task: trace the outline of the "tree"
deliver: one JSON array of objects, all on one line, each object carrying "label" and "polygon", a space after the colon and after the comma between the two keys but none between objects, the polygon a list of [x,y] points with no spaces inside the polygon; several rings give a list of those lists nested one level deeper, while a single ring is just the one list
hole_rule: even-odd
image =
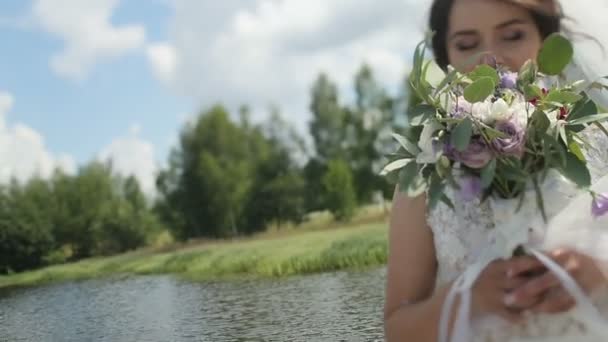
[{"label": "tree", "polygon": [[345,157],[345,145],[344,145],[346,133],[345,127],[346,119],[346,114],[343,108],[339,104],[337,87],[325,74],[321,74],[313,85],[311,92],[311,103],[310,107],[313,117],[310,126],[310,130],[315,146],[316,154],[321,161],[326,162],[330,160]]},{"label": "tree", "polygon": [[159,206],[160,210],[168,225],[181,240],[195,237],[222,237],[233,236],[239,233],[238,221],[243,211],[246,197],[252,185],[251,175],[255,169],[252,157],[264,153],[259,131],[243,129],[231,121],[225,109],[220,106],[216,106],[201,114],[195,123],[187,126],[181,131],[180,144],[172,153],[169,169],[162,172],[158,179],[159,190],[164,198],[164,203]]},{"label": "tree", "polygon": [[334,160],[329,162],[327,172],[323,178],[323,183],[326,193],[327,207],[332,213],[337,220],[344,221],[349,220],[354,214],[356,207],[356,195],[354,187],[352,174],[347,163],[341,160]]},{"label": "tree", "polygon": [[269,152],[265,158],[258,160],[256,169],[255,178],[249,197],[244,217],[248,227],[248,232],[254,232],[265,228],[269,223],[274,222],[280,225],[289,221],[298,223],[302,221],[305,213],[304,195],[305,191],[305,182],[294,156],[303,154],[303,141],[291,126],[281,118],[278,112],[274,112],[262,128]]},{"label": "tree", "polygon": [[44,262],[44,257],[52,251],[55,242],[52,233],[52,226],[50,218],[52,201],[49,186],[43,181],[37,178],[29,181],[25,186],[13,180],[8,188],[3,187],[0,193],[0,273],[6,273],[12,271],[20,271],[41,266]]}]

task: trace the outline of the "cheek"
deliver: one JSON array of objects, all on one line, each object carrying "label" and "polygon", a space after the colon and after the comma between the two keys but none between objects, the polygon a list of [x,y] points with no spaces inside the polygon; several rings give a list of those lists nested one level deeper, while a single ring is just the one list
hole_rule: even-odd
[{"label": "cheek", "polygon": [[451,65],[461,72],[469,72],[473,70],[476,66],[471,59],[475,52],[471,53],[472,52],[462,52],[454,48],[448,50],[448,58]]},{"label": "cheek", "polygon": [[536,39],[536,38],[524,42],[520,45],[516,47],[506,47],[502,52],[505,61],[510,69],[517,71],[522,67],[525,62],[531,59],[536,59],[539,51],[541,47],[541,43],[540,38]]}]

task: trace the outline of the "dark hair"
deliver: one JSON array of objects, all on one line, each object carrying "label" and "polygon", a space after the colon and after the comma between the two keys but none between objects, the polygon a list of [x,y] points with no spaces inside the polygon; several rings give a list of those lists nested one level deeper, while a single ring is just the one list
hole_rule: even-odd
[{"label": "dark hair", "polygon": [[[445,70],[449,64],[447,48],[447,36],[450,14],[455,0],[434,0],[431,9],[429,20],[430,30],[434,33],[432,37],[432,47],[437,64]],[[561,10],[555,0],[501,0],[523,7],[529,10],[538,29],[543,39],[552,34],[560,31],[562,19]]]}]

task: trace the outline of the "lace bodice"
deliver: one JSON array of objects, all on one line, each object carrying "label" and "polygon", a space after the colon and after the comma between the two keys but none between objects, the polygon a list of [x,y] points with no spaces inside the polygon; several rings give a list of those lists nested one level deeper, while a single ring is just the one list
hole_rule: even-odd
[{"label": "lace bodice", "polygon": [[[482,249],[490,245],[495,238],[495,221],[491,202],[476,200],[468,202],[459,201],[454,191],[448,190],[448,196],[455,205],[455,211],[442,203],[429,213],[427,220],[434,236],[435,249],[438,266],[436,281],[437,288],[453,280],[478,259]],[[543,321],[546,317],[534,317],[523,331],[516,332],[509,328],[501,333],[508,335],[527,336],[547,336],[549,330],[558,337],[568,331],[579,331],[584,328],[566,313],[559,316],[554,316],[548,321]],[[590,127],[581,134],[594,148],[586,153],[588,164],[594,180],[608,173],[608,140],[598,128]],[[608,314],[608,294],[596,299],[603,312]],[[508,341],[509,339],[500,337],[497,332],[487,333],[488,338],[481,341]]]}]

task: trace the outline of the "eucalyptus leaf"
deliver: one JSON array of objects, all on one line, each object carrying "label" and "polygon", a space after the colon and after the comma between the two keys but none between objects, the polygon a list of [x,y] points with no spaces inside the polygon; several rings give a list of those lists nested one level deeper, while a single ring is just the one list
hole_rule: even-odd
[{"label": "eucalyptus leaf", "polygon": [[520,69],[518,76],[518,84],[525,89],[526,86],[535,82],[538,71],[538,67],[533,60],[527,60]]},{"label": "eucalyptus leaf", "polygon": [[481,174],[481,179],[482,187],[485,189],[489,188],[493,181],[496,173],[496,169],[497,163],[496,159],[493,159],[482,169]]},{"label": "eucalyptus leaf", "polygon": [[437,173],[433,173],[430,177],[430,183],[427,196],[428,196],[428,205],[430,209],[434,209],[439,202],[443,194],[444,194],[445,184],[442,180]]},{"label": "eucalyptus leaf", "polygon": [[407,196],[411,198],[415,198],[423,194],[427,189],[427,184],[423,176],[419,174],[417,174],[409,185],[406,192]]},{"label": "eucalyptus leaf", "polygon": [[384,168],[379,175],[383,176],[387,175],[387,174],[402,168],[406,166],[406,165],[413,160],[410,159],[401,159],[393,161],[386,166]]},{"label": "eucalyptus leaf", "polygon": [[564,91],[555,89],[551,90],[545,99],[546,101],[551,102],[563,104],[569,104],[574,103],[581,100],[583,97],[582,95],[569,91]]},{"label": "eucalyptus leaf", "polygon": [[567,153],[566,160],[566,167],[562,168],[562,172],[565,177],[569,179],[577,185],[582,188],[588,188],[591,184],[591,177],[589,171],[584,162],[580,160],[577,156],[571,153]]},{"label": "eucalyptus leaf", "polygon": [[445,194],[443,194],[440,199],[440,201],[453,210],[455,210],[455,207],[451,199]]},{"label": "eucalyptus leaf", "polygon": [[569,121],[568,124],[569,126],[573,126],[591,123],[604,121],[608,119],[608,113],[604,113],[602,114],[596,114],[587,116]]},{"label": "eucalyptus leaf", "polygon": [[397,134],[393,134],[392,136],[394,137],[405,150],[415,156],[419,154],[420,150],[416,145],[411,142],[405,137]]},{"label": "eucalyptus leaf", "polygon": [[412,183],[418,174],[418,164],[414,161],[412,161],[409,163],[399,171],[399,188],[402,193],[407,193],[411,183]]},{"label": "eucalyptus leaf", "polygon": [[478,66],[473,70],[473,71],[468,74],[469,78],[473,81],[475,81],[479,79],[484,77],[488,77],[492,79],[495,85],[499,84],[500,80],[498,73],[495,69],[490,66],[486,64],[482,64]]},{"label": "eucalyptus leaf", "polygon": [[423,126],[427,121],[431,119],[435,116],[437,112],[436,108],[430,105],[426,104],[421,104],[416,106],[415,106],[410,110],[409,115],[409,121],[410,125],[417,126]]},{"label": "eucalyptus leaf", "polygon": [[546,132],[549,128],[551,124],[550,120],[544,112],[540,110],[536,110],[532,115],[531,117],[532,123],[537,132]]},{"label": "eucalyptus leaf", "polygon": [[468,102],[473,103],[481,102],[485,100],[494,93],[496,84],[491,77],[484,76],[486,77],[481,77],[476,80],[465,88],[464,93],[464,97]]},{"label": "eucalyptus leaf", "polygon": [[458,151],[463,152],[467,149],[470,143],[473,132],[473,126],[472,121],[468,118],[463,119],[455,128],[452,133],[451,137],[451,143]]},{"label": "eucalyptus leaf", "polygon": [[566,38],[557,32],[548,36],[545,40],[537,58],[539,69],[542,72],[548,75],[554,76],[560,74],[572,60],[574,53],[573,44]]},{"label": "eucalyptus leaf", "polygon": [[[589,99],[585,99],[576,103],[574,107],[571,111],[567,118],[567,121],[570,121],[582,118],[588,116],[596,114],[599,112],[597,107],[595,103]],[[575,126],[570,126],[569,129],[575,132],[579,132],[585,129],[585,125],[577,125]]]}]

